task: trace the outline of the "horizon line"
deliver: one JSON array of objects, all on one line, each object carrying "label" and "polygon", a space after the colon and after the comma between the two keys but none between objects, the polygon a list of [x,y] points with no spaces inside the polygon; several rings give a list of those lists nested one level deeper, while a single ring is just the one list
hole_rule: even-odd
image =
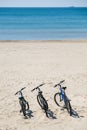
[{"label": "horizon line", "polygon": [[47,7],[43,6],[0,6],[0,8],[87,8],[87,6],[45,6]]}]

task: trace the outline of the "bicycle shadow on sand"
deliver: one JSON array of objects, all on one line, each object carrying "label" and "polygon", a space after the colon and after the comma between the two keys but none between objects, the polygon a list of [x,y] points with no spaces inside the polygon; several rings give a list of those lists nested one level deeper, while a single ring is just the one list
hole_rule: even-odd
[{"label": "bicycle shadow on sand", "polygon": [[[72,109],[71,110],[71,115],[70,116],[74,118],[80,118],[80,117],[76,110]],[[66,108],[62,108],[61,110],[66,110]]]},{"label": "bicycle shadow on sand", "polygon": [[83,115],[79,115],[76,110],[72,109],[72,117],[77,118],[84,118],[84,116]]},{"label": "bicycle shadow on sand", "polygon": [[26,113],[26,118],[25,116],[26,119],[34,117],[33,114],[32,110],[27,110]]},{"label": "bicycle shadow on sand", "polygon": [[72,115],[71,116],[75,118],[80,118],[80,117],[76,110],[72,109]]},{"label": "bicycle shadow on sand", "polygon": [[53,114],[53,110],[52,112],[49,108],[47,112],[48,118],[55,119],[57,119],[54,113]]}]

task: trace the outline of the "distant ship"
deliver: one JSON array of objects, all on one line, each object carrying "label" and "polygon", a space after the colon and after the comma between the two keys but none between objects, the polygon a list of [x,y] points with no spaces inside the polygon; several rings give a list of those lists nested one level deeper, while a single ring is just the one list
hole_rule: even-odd
[{"label": "distant ship", "polygon": [[75,8],[75,6],[71,6],[68,8]]}]

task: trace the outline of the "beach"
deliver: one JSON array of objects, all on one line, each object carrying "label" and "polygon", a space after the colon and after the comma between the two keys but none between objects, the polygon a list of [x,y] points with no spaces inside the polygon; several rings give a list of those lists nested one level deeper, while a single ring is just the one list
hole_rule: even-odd
[{"label": "beach", "polygon": [[[78,41],[74,41],[68,40],[70,41],[0,41],[0,130],[55,130],[87,130],[87,40]],[[63,86],[67,86],[66,92],[68,96],[71,101],[72,108],[78,113],[79,117],[73,117],[68,114],[66,110],[62,110],[55,104],[54,99],[54,94],[58,92],[58,88],[53,87],[57,82],[58,84],[61,80],[65,80],[65,83],[63,83]],[[43,112],[38,104],[37,99],[37,91],[31,92],[32,89],[42,83],[45,83],[45,85],[41,87],[43,94],[47,101],[49,106],[49,109],[54,113],[55,119],[49,118],[47,118],[44,112]],[[14,95],[17,91],[21,89],[22,87],[26,87],[26,88],[23,92],[25,99],[29,102],[30,108],[32,112],[32,117],[29,119],[24,119],[23,115],[19,112],[20,108],[19,104],[18,97]]]}]

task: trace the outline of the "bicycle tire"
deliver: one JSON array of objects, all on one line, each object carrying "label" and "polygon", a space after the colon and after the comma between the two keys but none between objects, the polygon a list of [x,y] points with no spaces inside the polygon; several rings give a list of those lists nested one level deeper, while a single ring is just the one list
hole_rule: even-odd
[{"label": "bicycle tire", "polygon": [[56,93],[54,96],[54,100],[57,106],[59,107],[63,107],[64,105],[63,99],[61,102],[60,97],[61,99],[60,94],[61,93]]},{"label": "bicycle tire", "polygon": [[29,104],[26,100],[26,110],[29,110]]},{"label": "bicycle tire", "polygon": [[68,101],[67,98],[65,103],[67,111],[70,115],[71,117],[72,113],[72,109],[69,99]]},{"label": "bicycle tire", "polygon": [[42,97],[38,95],[37,94],[37,99],[38,103],[42,109],[44,109],[46,112],[48,109],[48,104],[46,100],[42,95]]},{"label": "bicycle tire", "polygon": [[26,116],[26,105],[22,102],[21,106],[22,110],[24,116]]}]

